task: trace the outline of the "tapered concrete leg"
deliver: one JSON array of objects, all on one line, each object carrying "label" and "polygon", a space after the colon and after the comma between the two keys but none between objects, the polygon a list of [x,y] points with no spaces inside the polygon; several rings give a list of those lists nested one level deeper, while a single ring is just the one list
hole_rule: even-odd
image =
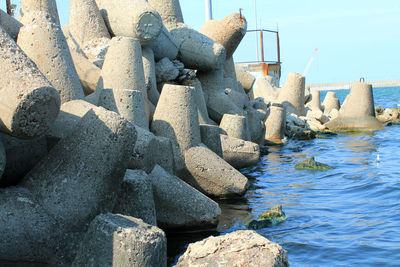
[{"label": "tapered concrete leg", "polygon": [[0,24],[7,33],[15,40],[17,40],[17,37],[20,29],[23,25],[23,24],[2,10],[0,10]]},{"label": "tapered concrete leg", "polygon": [[27,139],[39,136],[46,131],[56,118],[60,107],[60,97],[57,91],[37,68],[35,65],[18,46],[10,36],[6,32],[0,25],[0,72],[2,73],[0,77],[0,101],[0,131],[11,134],[13,136]]},{"label": "tapered concrete leg", "polygon": [[250,106],[246,108],[246,116],[248,124],[249,133],[249,137],[250,137],[248,141],[250,141],[254,142],[258,144],[262,144],[264,141],[264,122],[263,117],[264,119],[264,113],[261,113],[255,109]]},{"label": "tapered concrete leg", "polygon": [[225,135],[220,135],[220,140],[222,148],[223,154],[223,159],[232,166],[236,168],[236,169],[248,167],[256,165],[260,159],[260,149],[258,144],[240,139],[232,137]]},{"label": "tapered concrete leg", "polygon": [[111,211],[114,206],[118,190],[128,164],[128,159],[132,152],[136,137],[136,132],[132,124],[115,113],[101,108],[96,108],[89,111],[82,118],[69,136],[64,138],[53,147],[48,156],[39,162],[35,167],[25,178],[23,184],[34,195],[36,200],[48,214],[57,220],[62,226],[64,232],[74,232],[85,231],[88,223],[99,213]]},{"label": "tapered concrete leg", "polygon": [[168,59],[173,60],[177,58],[179,50],[179,46],[166,27],[163,24],[161,32],[157,39],[144,45],[145,48],[149,48],[153,50],[155,60],[158,61],[165,57],[170,58]]},{"label": "tapered concrete leg", "polygon": [[276,98],[278,92],[277,91],[272,85],[266,77],[258,77],[255,82],[253,86],[253,90],[252,91],[254,96],[254,100],[260,97],[267,101],[273,102]]},{"label": "tapered concrete leg", "polygon": [[242,85],[244,89],[246,92],[247,93],[250,91],[256,79],[255,78],[255,77],[242,66],[238,64],[235,64],[235,67],[237,79]]},{"label": "tapered concrete leg", "polygon": [[39,12],[31,13],[24,18],[26,18],[25,24],[21,29],[18,38],[18,44],[24,51],[36,64],[39,69],[60,93],[61,101],[63,103],[76,99],[81,99],[85,96],[73,63],[66,40],[60,27],[53,19],[44,13]]},{"label": "tapered concrete leg", "polygon": [[250,140],[250,135],[249,131],[247,118],[245,116],[226,114],[223,117],[219,126],[223,133],[229,136],[237,138],[248,141]]},{"label": "tapered concrete leg", "polygon": [[235,195],[240,195],[244,194],[248,186],[248,181],[246,177],[236,170],[230,165],[216,154],[207,148],[202,146],[196,146],[189,149],[185,152],[185,163],[190,176],[180,177],[183,179],[189,184],[205,194],[214,197],[223,197]]},{"label": "tapered concrete leg", "polygon": [[309,103],[307,103],[307,107],[311,109],[313,111],[322,112],[321,108],[320,95],[320,91],[318,90],[312,90],[311,93],[311,99]]},{"label": "tapered concrete leg", "polygon": [[43,12],[48,14],[55,19],[56,23],[60,26],[60,22],[57,7],[56,0],[22,0],[21,3],[19,17],[18,19],[24,24],[31,18],[29,18],[29,13],[36,12]]},{"label": "tapered concrete leg", "polygon": [[185,150],[197,145],[201,142],[198,116],[196,103],[195,100],[195,91],[193,87],[166,84],[163,88],[157,107],[155,111],[153,121],[151,125],[151,129],[154,134],[170,138],[173,144],[174,158],[176,166],[176,171],[184,169],[183,155]]},{"label": "tapered concrete leg", "polygon": [[218,204],[192,187],[173,175],[170,174],[158,165],[156,165],[149,176],[153,186],[157,218],[158,225],[163,229],[204,228],[215,227],[218,223],[221,212]]},{"label": "tapered concrete leg", "polygon": [[157,89],[156,72],[156,68],[153,50],[150,48],[142,48],[142,56],[144,72],[146,89],[149,101],[155,106],[157,105],[160,95]]},{"label": "tapered concrete leg", "polygon": [[158,11],[161,16],[164,23],[168,25],[174,25],[178,23],[184,23],[183,17],[179,0],[148,0],[148,3]]},{"label": "tapered concrete leg", "polygon": [[338,112],[340,109],[340,102],[338,98],[336,98],[336,93],[334,92],[327,92],[327,93],[324,100],[322,104],[322,106],[324,109],[324,114],[330,114],[330,112],[334,109],[336,109]]},{"label": "tapered concrete leg", "polygon": [[211,20],[207,21],[200,30],[201,33],[207,36],[219,44],[223,45],[226,50],[226,57],[229,58],[232,56],[238,46],[245,35],[247,30],[247,22],[245,18],[241,14],[237,13],[232,13],[220,21],[215,22]]},{"label": "tapered concrete leg", "polygon": [[270,107],[268,116],[266,121],[265,122],[265,140],[273,143],[280,144],[282,143],[282,140],[284,136],[286,125],[286,115],[285,108],[281,105],[277,104],[274,104]]},{"label": "tapered concrete leg", "polygon": [[[157,11],[148,4],[146,0],[123,0],[119,1],[99,0],[95,0],[98,6],[109,31],[112,36],[123,36],[137,38],[141,44],[145,44],[154,40],[160,35],[162,28],[162,21],[160,16]],[[125,12],[123,16],[121,16],[121,11]]]},{"label": "tapered concrete leg", "polygon": [[149,131],[149,124],[146,117],[146,113],[143,95],[141,91],[134,90],[120,89],[103,89],[101,93],[99,101],[99,105],[109,110],[117,113],[129,121]]},{"label": "tapered concrete leg", "polygon": [[304,99],[305,89],[305,77],[298,73],[290,73],[287,78],[285,83],[279,91],[278,101],[286,107],[286,111],[291,113],[295,113],[296,115],[303,116],[305,115]]},{"label": "tapered concrete leg", "polygon": [[201,139],[202,143],[206,145],[206,146],[220,157],[222,158],[223,156],[220,137],[220,130],[218,126],[206,124],[200,124]]}]

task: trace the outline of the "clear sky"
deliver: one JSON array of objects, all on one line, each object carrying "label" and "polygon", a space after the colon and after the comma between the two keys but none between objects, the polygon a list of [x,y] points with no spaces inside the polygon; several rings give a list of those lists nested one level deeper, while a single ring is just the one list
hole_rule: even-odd
[{"label": "clear sky", "polygon": [[[315,48],[319,48],[316,56],[307,74],[307,83],[345,81],[353,81],[365,76],[366,80],[377,80],[400,79],[400,0],[337,0],[333,1],[323,0],[256,0],[257,8],[257,25],[265,29],[279,30],[281,47],[282,77],[282,83],[289,72],[303,72]],[[233,12],[238,12],[240,7],[248,22],[248,29],[256,29],[255,0],[213,0],[213,18],[219,20]],[[180,0],[185,23],[196,29],[200,29],[205,20],[204,9],[204,0]],[[234,55],[235,62],[257,60],[256,45],[256,35],[248,34]],[[273,35],[267,35],[264,40],[266,60],[276,60],[276,43]],[[65,24],[68,20],[69,0],[57,0],[61,23]],[[1,0],[1,8],[5,10],[5,0]],[[18,0],[11,0],[12,3],[18,3]]]}]

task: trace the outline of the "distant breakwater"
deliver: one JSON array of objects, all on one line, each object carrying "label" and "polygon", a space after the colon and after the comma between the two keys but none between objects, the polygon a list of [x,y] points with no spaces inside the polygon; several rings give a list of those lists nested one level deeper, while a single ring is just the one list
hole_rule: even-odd
[{"label": "distant breakwater", "polygon": [[[351,81],[349,82],[345,82],[325,83],[320,83],[310,84],[306,85],[309,86],[311,90],[322,90],[320,91],[329,90],[337,90],[350,89],[350,86],[352,82]],[[395,80],[375,81],[365,81],[371,84],[375,88],[399,87],[400,87],[400,79]]]}]

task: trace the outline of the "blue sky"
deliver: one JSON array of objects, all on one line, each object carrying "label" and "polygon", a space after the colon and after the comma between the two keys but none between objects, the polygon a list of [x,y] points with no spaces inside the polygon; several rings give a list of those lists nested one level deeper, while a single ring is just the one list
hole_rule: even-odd
[{"label": "blue sky", "polygon": [[[281,49],[282,73],[282,82],[289,72],[303,72],[314,50],[319,49],[306,77],[308,83],[322,82],[353,81],[363,77],[367,80],[377,80],[400,79],[400,0],[383,0],[379,1],[363,0],[337,0],[333,1],[323,0],[281,0],[275,1],[257,0],[257,24],[263,28],[275,30],[279,27]],[[243,8],[243,12],[248,22],[248,29],[254,29],[256,24],[255,15],[255,4],[254,0],[245,1],[241,0],[213,0],[213,18],[219,20],[231,13]],[[186,25],[199,29],[204,22],[204,0],[180,0]],[[235,62],[250,61],[257,59],[256,46],[256,38],[254,34],[248,34],[234,55]],[[268,35],[264,38],[265,46],[266,60],[276,60],[276,46],[274,36]],[[68,21],[69,0],[57,0],[62,25]],[[5,11],[5,1],[1,1],[0,7]],[[20,1],[11,0],[13,4]]]}]

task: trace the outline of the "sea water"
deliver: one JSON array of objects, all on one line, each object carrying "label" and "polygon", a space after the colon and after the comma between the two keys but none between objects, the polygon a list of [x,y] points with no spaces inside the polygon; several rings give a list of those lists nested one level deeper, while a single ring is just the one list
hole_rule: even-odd
[{"label": "sea water", "polygon": [[[262,158],[257,167],[241,170],[249,179],[253,186],[244,197],[221,201],[222,215],[216,232],[190,236],[183,234],[179,238],[186,239],[186,243],[193,242],[212,234],[222,234],[245,229],[244,223],[255,218],[264,211],[280,203],[288,219],[278,226],[257,230],[258,233],[279,244],[288,251],[289,263],[293,266],[400,266],[400,125],[394,125],[375,132],[340,134],[327,139],[317,139],[306,141],[289,140],[287,144],[281,147],[269,147],[270,153]],[[384,108],[393,108],[400,104],[400,88],[373,89],[375,105]],[[317,161],[330,165],[336,169],[327,171],[299,171],[294,168],[295,164],[313,155]],[[342,103],[349,90],[335,91]],[[321,92],[322,101],[326,92]]]}]

